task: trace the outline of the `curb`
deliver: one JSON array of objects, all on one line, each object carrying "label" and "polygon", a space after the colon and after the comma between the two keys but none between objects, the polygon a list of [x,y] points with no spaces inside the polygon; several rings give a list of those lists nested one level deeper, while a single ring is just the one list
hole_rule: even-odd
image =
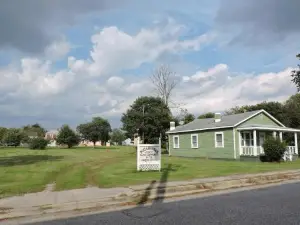
[{"label": "curb", "polygon": [[[293,180],[295,181],[300,180],[300,170],[296,171],[289,171],[270,174],[248,175],[232,177],[225,177],[218,181],[211,179],[211,181],[204,182],[200,182],[196,180],[188,182],[184,185],[168,184],[152,189],[145,200],[142,204],[146,204],[161,199],[173,199],[185,196],[189,196],[202,194],[210,192],[214,192],[238,188],[260,186],[270,184],[274,184]],[[145,194],[145,189],[137,188],[130,193],[121,193],[116,196],[98,199],[94,199],[90,201],[70,202],[61,204],[41,205],[30,208],[9,209],[0,211],[0,222],[26,217],[52,215],[61,213],[74,212],[83,213],[87,212],[104,210],[117,209],[121,207],[132,206],[136,206],[141,199]]]}]

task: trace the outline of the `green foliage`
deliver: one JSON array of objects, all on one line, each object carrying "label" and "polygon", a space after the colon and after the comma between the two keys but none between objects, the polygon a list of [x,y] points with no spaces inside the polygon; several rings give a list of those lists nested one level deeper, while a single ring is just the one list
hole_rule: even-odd
[{"label": "green foliage", "polygon": [[285,106],[279,102],[267,102],[265,101],[255,105],[251,105],[237,106],[226,111],[225,113],[226,115],[230,115],[240,113],[253,111],[260,110],[264,110],[271,114],[273,116],[280,121],[284,123],[286,120],[286,113]]},{"label": "green foliage", "polygon": [[184,124],[190,123],[191,122],[195,120],[195,116],[193,114],[189,113],[185,115],[184,120]]},{"label": "green foliage", "polygon": [[214,118],[215,114],[211,112],[209,112],[198,116],[198,119],[212,118]]},{"label": "green foliage", "polygon": [[35,137],[37,138],[32,138],[29,143],[29,148],[32,149],[37,149],[42,150],[46,149],[47,145],[48,145],[49,141],[41,137]]},{"label": "green foliage", "polygon": [[7,128],[3,127],[0,127],[0,145],[3,145],[3,139],[5,135],[6,131],[7,133]]},{"label": "green foliage", "polygon": [[23,137],[23,135],[20,129],[13,128],[9,128],[5,133],[3,139],[3,143],[8,146],[12,146],[16,147],[19,146]]},{"label": "green foliage", "polygon": [[77,126],[77,130],[80,134],[81,138],[85,140],[91,141],[94,143],[94,147],[97,141],[107,142],[109,139],[109,132],[111,131],[111,127],[108,121],[100,117],[95,117],[91,122],[83,124],[79,124],[81,125]]},{"label": "green foliage", "polygon": [[[157,143],[159,138],[162,134],[162,143],[165,139],[165,132],[169,129],[170,123],[172,119],[171,113],[167,105],[163,102],[161,98],[156,97],[145,96],[137,98],[127,111],[123,115],[121,119],[123,125],[123,129],[126,133],[127,137],[132,138],[135,133],[139,133],[140,136],[143,137],[143,132],[145,137],[145,143]],[[144,113],[142,112],[144,108]]]},{"label": "green foliage", "polygon": [[122,145],[122,142],[126,139],[125,135],[123,131],[119,129],[113,129],[112,133],[111,134],[111,142],[115,142],[119,145]]},{"label": "green foliage", "polygon": [[80,140],[79,136],[67,125],[63,125],[59,131],[59,132],[56,139],[57,143],[57,144],[62,145],[67,145],[69,149],[70,148],[79,144]]},{"label": "green foliage", "polygon": [[26,136],[37,137],[44,137],[46,133],[46,130],[39,124],[38,123],[31,125],[27,125],[23,127],[23,131],[28,135]]},{"label": "green foliage", "polygon": [[[300,91],[300,66],[298,63],[298,69],[292,71],[291,75],[292,77],[292,81],[296,86],[298,91]],[[296,57],[300,60],[300,55],[299,53]]]},{"label": "green foliage", "polygon": [[286,150],[286,146],[285,142],[281,142],[280,139],[271,137],[270,137],[266,139],[263,145],[264,150],[265,154],[265,160],[271,162],[280,162]]}]

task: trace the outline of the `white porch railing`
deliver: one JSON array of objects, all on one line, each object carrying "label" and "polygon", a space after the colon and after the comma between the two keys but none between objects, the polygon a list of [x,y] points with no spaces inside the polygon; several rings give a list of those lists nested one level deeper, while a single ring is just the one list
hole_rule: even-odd
[{"label": "white porch railing", "polygon": [[286,152],[289,154],[293,154],[291,155],[297,154],[296,151],[296,147],[294,146],[288,146],[286,148]]},{"label": "white porch railing", "polygon": [[254,147],[252,146],[243,146],[241,147],[242,151],[242,155],[249,156],[254,156]]},{"label": "white porch railing", "polygon": [[[255,156],[254,151],[254,146],[241,146],[241,155],[248,156]],[[286,158],[286,157],[290,158],[290,156],[297,155],[296,147],[294,146],[287,146],[284,158]],[[257,146],[257,155],[264,154],[264,150],[262,146]]]}]

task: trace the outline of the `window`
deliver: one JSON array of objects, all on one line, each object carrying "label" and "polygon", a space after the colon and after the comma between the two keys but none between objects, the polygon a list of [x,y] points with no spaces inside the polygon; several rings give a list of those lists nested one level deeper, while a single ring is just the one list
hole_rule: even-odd
[{"label": "window", "polygon": [[216,149],[218,147],[224,147],[224,136],[223,132],[216,132],[215,135],[215,145]]},{"label": "window", "polygon": [[192,134],[191,137],[191,148],[198,148],[198,134]]},{"label": "window", "polygon": [[241,135],[242,139],[241,142],[241,146],[254,146],[254,143],[253,136],[252,132],[242,132]]},{"label": "window", "polygon": [[174,136],[173,139],[173,148],[179,148],[179,136]]}]

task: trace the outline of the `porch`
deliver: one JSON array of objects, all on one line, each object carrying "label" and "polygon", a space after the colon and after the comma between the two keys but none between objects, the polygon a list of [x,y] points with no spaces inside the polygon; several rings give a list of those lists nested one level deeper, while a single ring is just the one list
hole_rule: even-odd
[{"label": "porch", "polygon": [[239,145],[238,149],[240,156],[258,156],[264,153],[263,145],[266,137],[271,136],[278,138],[282,141],[283,139],[283,133],[293,133],[293,140],[289,142],[284,155],[283,158],[286,162],[286,160],[293,161],[293,156],[298,155],[298,145],[297,134],[300,130],[291,128],[283,127],[267,127],[257,126],[251,125],[253,126],[241,127],[237,129],[238,133],[238,141]]}]

